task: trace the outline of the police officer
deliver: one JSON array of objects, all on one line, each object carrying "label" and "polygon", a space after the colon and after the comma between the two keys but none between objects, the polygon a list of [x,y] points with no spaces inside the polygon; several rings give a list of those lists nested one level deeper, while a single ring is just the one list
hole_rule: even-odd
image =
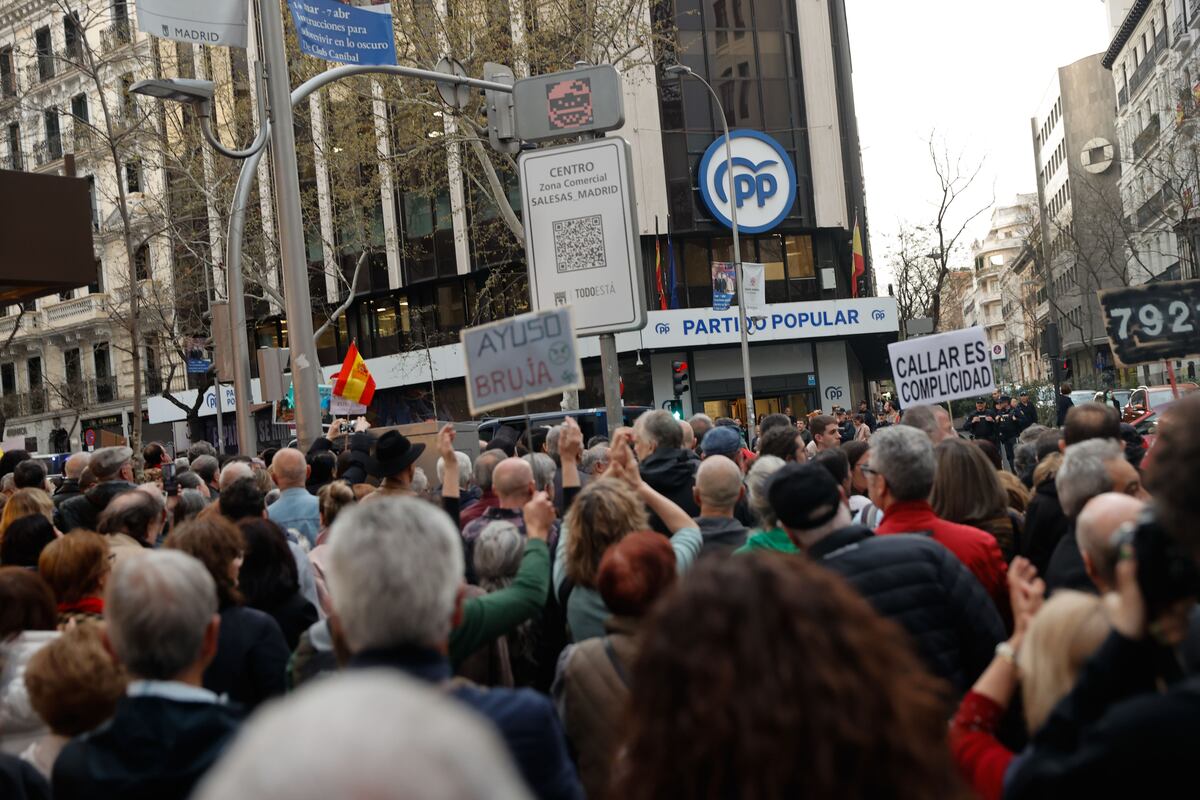
[{"label": "police officer", "polygon": [[988,406],[988,398],[979,398],[976,402],[976,407],[974,412],[968,414],[964,423],[962,430],[967,433],[971,434],[974,439],[981,440],[996,441],[996,422],[995,413]]},{"label": "police officer", "polygon": [[1029,393],[1025,390],[1021,390],[1019,393],[1018,403],[1012,406],[1012,412],[1018,417],[1018,435],[1033,424],[1037,423],[1038,417],[1036,406],[1030,402]]},{"label": "police officer", "polygon": [[1001,395],[997,400],[996,421],[996,431],[999,443],[1007,460],[1008,469],[1013,470],[1014,445],[1021,430],[1020,419],[1016,413],[1014,408],[1010,407],[1011,399],[1008,395]]}]

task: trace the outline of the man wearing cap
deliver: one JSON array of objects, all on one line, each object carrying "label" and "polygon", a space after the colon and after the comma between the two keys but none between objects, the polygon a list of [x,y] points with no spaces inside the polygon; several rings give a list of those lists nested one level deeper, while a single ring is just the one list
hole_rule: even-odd
[{"label": "man wearing cap", "polygon": [[719,426],[713,428],[705,434],[701,447],[702,458],[707,459],[713,456],[724,456],[731,460],[743,471],[745,466],[742,451],[742,439],[735,428]]},{"label": "man wearing cap", "polygon": [[1020,390],[1018,397],[1018,402],[1012,407],[1013,413],[1017,416],[1019,423],[1019,433],[1023,431],[1038,421],[1038,415],[1036,406],[1030,402],[1029,393],[1025,390]]},{"label": "man wearing cap", "polygon": [[425,448],[424,444],[411,442],[408,438],[396,431],[388,431],[378,438],[375,444],[373,455],[374,468],[372,472],[383,480],[376,494],[385,495],[413,496],[412,483],[415,472],[416,462]]},{"label": "man wearing cap", "polygon": [[88,467],[98,483],[83,494],[62,503],[55,513],[55,527],[64,533],[80,528],[95,530],[100,515],[116,495],[137,488],[133,482],[132,449],[124,446],[103,447],[93,452]]},{"label": "man wearing cap", "polygon": [[1021,430],[1019,418],[1011,406],[1011,397],[1007,395],[1001,395],[998,400],[995,414],[996,426],[996,433],[999,445],[1006,459],[1007,467],[1010,471],[1014,470],[1014,447]]},{"label": "man wearing cap", "polygon": [[996,425],[995,412],[988,408],[988,400],[982,397],[976,400],[974,412],[967,414],[962,430],[967,433],[971,434],[974,439],[979,440],[996,441]]},{"label": "man wearing cap", "polygon": [[905,627],[931,672],[950,682],[961,695],[992,660],[995,645],[1004,639],[1004,624],[986,592],[949,550],[926,536],[874,536],[868,528],[852,525],[844,493],[827,469],[816,463],[787,464],[773,475],[767,487],[768,501],[792,543],[807,556],[844,576],[880,614]]}]

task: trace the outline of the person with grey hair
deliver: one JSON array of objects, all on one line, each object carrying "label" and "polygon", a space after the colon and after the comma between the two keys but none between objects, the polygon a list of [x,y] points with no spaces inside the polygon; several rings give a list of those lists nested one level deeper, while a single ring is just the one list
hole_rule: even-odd
[{"label": "person with grey hair", "polygon": [[694,492],[695,499],[700,508],[700,515],[694,519],[704,539],[702,553],[728,553],[746,544],[749,533],[748,529],[733,516],[735,508],[744,495],[743,475],[737,464],[725,456],[714,455],[704,459],[697,471]]},{"label": "person with grey hair", "polygon": [[879,535],[912,533],[928,535],[949,549],[975,576],[1002,612],[1008,607],[1007,566],[994,536],[977,528],[944,520],[936,515],[929,501],[934,482],[936,463],[931,437],[922,430],[903,423],[877,431],[871,439],[870,448],[859,468],[867,479],[869,499],[884,515],[875,532]]},{"label": "person with grey hair", "polygon": [[53,502],[57,508],[69,499],[81,495],[82,491],[79,484],[79,479],[83,471],[90,463],[91,453],[85,452],[79,452],[71,455],[66,461],[63,468],[64,474],[64,479],[62,483],[53,494]]},{"label": "person with grey hair", "polygon": [[[467,653],[533,616],[504,609],[522,582],[531,559],[540,579],[518,590],[533,592],[539,607],[548,596],[548,555],[544,543],[555,515],[548,497],[540,493],[524,510],[528,540],[516,581],[509,588],[463,602],[463,550],[452,519],[434,505],[410,498],[387,497],[346,510],[338,516],[331,528],[328,579],[336,628],[350,655],[350,669],[387,668],[438,686],[494,723],[531,789],[540,797],[579,797],[582,791],[553,707],[546,697],[532,692],[495,688],[485,691],[470,685],[449,683],[452,667],[445,654],[455,650],[453,631],[474,630],[459,637],[459,645],[471,638]],[[511,624],[480,640],[477,631],[503,613]]]},{"label": "person with grey hair", "polygon": [[103,726],[66,744],[55,763],[52,778],[54,796],[62,800],[137,798],[185,799],[233,738],[240,722],[238,713],[202,686],[204,670],[216,655],[219,624],[217,593],[213,579],[201,562],[181,552],[163,550],[119,562],[108,581],[103,638],[108,648],[133,678],[124,697],[119,700],[113,718]]},{"label": "person with grey hair", "polygon": [[954,432],[952,421],[943,407],[934,405],[916,405],[906,408],[902,413],[900,425],[912,427],[924,432],[935,446],[943,440],[958,435]]},{"label": "person with grey hair", "polygon": [[755,520],[758,529],[748,537],[746,543],[734,552],[739,554],[761,549],[784,552],[795,552],[795,547],[779,525],[777,516],[770,504],[767,494],[767,487],[772,476],[787,463],[778,456],[764,455],[757,458],[746,475],[745,485],[749,500],[748,507]]},{"label": "person with grey hair", "polygon": [[190,469],[177,475],[177,480],[181,490],[189,489],[197,492],[205,499],[206,503],[211,499],[211,492],[207,484],[195,471]]},{"label": "person with grey hair", "polygon": [[554,478],[557,471],[557,466],[549,455],[542,453],[531,453],[521,457],[531,466],[535,485],[537,491],[545,491],[552,495],[554,487]]},{"label": "person with grey hair", "polygon": [[336,675],[265,709],[249,721],[234,744],[198,788],[193,800],[228,800],[239,796],[261,800],[326,800],[337,797],[374,798],[378,800],[524,800],[532,797],[517,773],[503,744],[488,724],[442,692],[430,689],[417,682],[386,671]]},{"label": "person with grey hair", "polygon": [[209,489],[211,498],[219,497],[219,487],[218,478],[220,467],[219,463],[215,455],[200,454],[190,460],[191,470],[199,476]]},{"label": "person with grey hair", "polygon": [[483,451],[476,459],[472,469],[472,475],[475,485],[479,487],[480,493],[479,499],[463,507],[459,520],[462,527],[481,516],[487,509],[499,506],[499,501],[493,490],[493,472],[496,467],[506,456],[503,450],[496,449]]},{"label": "person with grey hair", "polygon": [[[694,498],[695,473],[699,465],[693,452],[682,449],[683,436],[677,420],[670,412],[660,409],[641,414],[635,421],[633,447],[638,460],[642,480],[657,492],[670,500],[693,518],[701,512]],[[669,536],[671,532],[659,517],[652,513],[650,519],[652,529]]]},{"label": "person with grey hair", "polygon": [[[1090,500],[1106,493],[1125,495],[1140,501],[1148,499],[1137,470],[1125,459],[1122,446],[1115,439],[1101,438],[1086,440],[1066,447],[1054,481],[1058,497],[1066,522],[1061,535],[1053,544],[1043,573],[1048,589],[1073,588],[1090,591],[1094,582],[1084,560],[1077,519]],[[1092,519],[1088,526],[1095,531],[1099,527]],[[1104,537],[1097,535],[1088,538],[1096,543]],[[1091,549],[1094,555],[1100,553],[1098,544]]]},{"label": "person with grey hair", "polygon": [[96,478],[97,484],[83,494],[62,503],[55,512],[54,526],[60,531],[66,533],[78,528],[95,530],[100,515],[114,497],[121,493],[135,489],[132,461],[133,452],[131,448],[122,446],[99,448],[92,453],[88,468]]},{"label": "person with grey hair", "polygon": [[193,466],[198,458],[202,456],[210,456],[215,459],[218,453],[215,447],[209,442],[205,440],[198,440],[190,445],[186,452],[186,457]]},{"label": "person with grey hair", "polygon": [[[471,480],[472,468],[470,456],[466,453],[459,451],[455,451],[455,459],[458,464],[458,481],[460,489],[460,494],[468,489]],[[435,467],[437,478],[439,485],[444,481],[445,471],[445,462],[439,455]]]},{"label": "person with grey hair", "polygon": [[[538,676],[538,665],[535,659],[535,620],[528,620],[509,633],[474,654],[456,670],[457,674],[485,686],[531,686]],[[471,550],[471,573],[476,577],[474,591],[483,594],[499,591],[511,586],[521,565],[525,547],[525,534],[512,521],[494,520],[486,524]]]},{"label": "person with grey hair", "polygon": [[195,489],[181,489],[171,513],[171,524],[172,528],[176,527],[187,521],[196,517],[208,505],[208,501],[202,493]]},{"label": "person with grey hair", "polygon": [[610,458],[610,447],[606,444],[598,444],[585,450],[581,456],[580,471],[587,475],[594,477],[601,477],[607,469]]},{"label": "person with grey hair", "polygon": [[680,420],[678,423],[683,437],[681,446],[685,451],[695,455],[696,441],[694,430],[688,422]]},{"label": "person with grey hair", "polygon": [[223,466],[219,472],[218,487],[222,492],[236,481],[243,478],[254,478],[254,472],[252,466],[248,463],[244,461],[230,461]]},{"label": "person with grey hair", "polygon": [[711,417],[702,413],[696,413],[687,420],[687,424],[692,428],[696,448],[702,442],[705,434],[715,426]]}]

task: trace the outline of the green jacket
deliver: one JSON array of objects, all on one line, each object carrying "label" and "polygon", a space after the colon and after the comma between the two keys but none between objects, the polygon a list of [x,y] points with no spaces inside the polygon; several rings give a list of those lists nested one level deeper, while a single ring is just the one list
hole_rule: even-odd
[{"label": "green jacket", "polygon": [[761,550],[774,551],[788,553],[796,553],[797,549],[786,533],[781,527],[765,531],[760,531],[750,536],[745,545],[735,551],[736,555]]},{"label": "green jacket", "polygon": [[521,565],[513,582],[508,588],[465,600],[461,624],[450,632],[449,654],[452,665],[456,667],[480,647],[510,632],[522,623],[538,614],[543,608],[548,598],[550,577],[550,558],[547,543],[536,539],[527,539]]}]

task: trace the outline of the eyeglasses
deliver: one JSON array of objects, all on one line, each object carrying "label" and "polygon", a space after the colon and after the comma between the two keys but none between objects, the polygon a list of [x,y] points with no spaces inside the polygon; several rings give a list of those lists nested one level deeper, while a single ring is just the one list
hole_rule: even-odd
[{"label": "eyeglasses", "polygon": [[875,470],[868,465],[859,465],[859,469],[863,474],[867,476],[881,474],[876,470]]}]

